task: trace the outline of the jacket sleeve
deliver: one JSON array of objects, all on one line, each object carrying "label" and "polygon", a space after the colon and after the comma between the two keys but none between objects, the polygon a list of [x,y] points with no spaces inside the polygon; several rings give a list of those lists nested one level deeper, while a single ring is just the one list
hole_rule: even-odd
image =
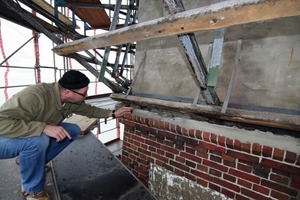
[{"label": "jacket sleeve", "polygon": [[73,113],[78,114],[89,117],[90,118],[108,118],[109,116],[110,110],[106,109],[104,109],[88,104],[87,104],[84,102],[82,102],[82,103],[78,105],[73,105],[76,106],[76,107],[73,112]]},{"label": "jacket sleeve", "polygon": [[40,109],[40,103],[39,105],[40,100],[37,96],[30,94],[22,94],[25,95],[21,98],[15,98],[10,101],[6,103],[1,107],[0,116],[0,135],[6,137],[13,138],[20,137],[37,136],[41,134],[45,127],[46,123],[40,121],[36,121],[37,113],[41,112]]}]

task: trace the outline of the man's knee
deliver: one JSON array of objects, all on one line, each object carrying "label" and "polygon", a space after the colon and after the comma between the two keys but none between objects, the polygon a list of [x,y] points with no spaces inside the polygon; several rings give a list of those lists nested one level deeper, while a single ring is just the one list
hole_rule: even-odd
[{"label": "man's knee", "polygon": [[69,133],[73,140],[74,140],[80,135],[81,129],[77,124],[69,123],[62,123],[61,126]]},{"label": "man's knee", "polygon": [[45,152],[49,145],[50,139],[47,135],[43,134],[42,134],[39,136],[29,138],[30,144],[31,142],[31,148],[35,150],[33,151],[41,152]]}]

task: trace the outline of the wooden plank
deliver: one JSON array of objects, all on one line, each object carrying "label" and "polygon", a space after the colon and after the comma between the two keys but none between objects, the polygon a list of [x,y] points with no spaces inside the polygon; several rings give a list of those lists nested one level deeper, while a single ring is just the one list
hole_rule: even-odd
[{"label": "wooden plank", "polygon": [[81,134],[84,134],[88,132],[93,126],[97,124],[98,120],[99,119],[93,118],[89,118],[85,116],[79,115],[73,115],[69,118],[65,119],[64,123],[65,122],[67,122],[77,124],[81,129]]},{"label": "wooden plank", "polygon": [[204,105],[196,105],[191,103],[187,103],[168,101],[142,97],[132,96],[128,96],[121,94],[111,94],[111,98],[115,100],[124,102],[126,104],[135,104],[141,106],[146,106],[162,108],[178,112],[186,113],[199,114],[208,117],[224,120],[236,122],[244,123],[283,129],[295,131],[300,131],[300,115],[290,115],[278,113],[265,112],[257,111],[246,110],[231,108],[227,108],[226,113],[221,113],[222,106]]},{"label": "wooden plank", "polygon": [[[32,0],[33,2],[45,10],[52,15],[55,16],[54,9],[51,5],[43,0]],[[58,19],[60,20],[69,26],[72,26],[72,21],[67,17],[60,12],[58,10]],[[78,28],[79,28],[79,26],[75,27]]]},{"label": "wooden plank", "polygon": [[[102,8],[86,8],[74,7],[75,12],[77,16],[78,16],[86,22],[94,29],[98,29],[100,28],[105,29],[109,29],[110,25],[110,19],[107,14],[105,10]],[[71,3],[84,3],[89,4],[87,3],[94,4],[100,4],[102,3],[98,0],[66,0],[66,2]]]},{"label": "wooden plank", "polygon": [[285,17],[296,16],[300,15],[300,0],[295,0],[230,0],[215,4],[182,12],[172,15],[152,20],[116,30],[67,43],[54,47],[53,51],[59,55],[66,55],[77,52],[92,49],[108,46],[118,45],[132,42],[180,34],[204,30],[214,30],[231,26]]}]

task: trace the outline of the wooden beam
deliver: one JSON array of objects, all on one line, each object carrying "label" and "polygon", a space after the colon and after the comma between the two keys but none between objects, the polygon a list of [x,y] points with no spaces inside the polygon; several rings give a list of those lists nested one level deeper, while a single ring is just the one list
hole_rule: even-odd
[{"label": "wooden beam", "polygon": [[237,122],[256,125],[289,130],[296,131],[300,131],[300,115],[290,115],[278,113],[265,112],[257,111],[246,110],[231,108],[227,108],[226,113],[221,113],[222,106],[204,105],[196,105],[191,103],[187,103],[168,101],[149,98],[133,96],[128,96],[121,94],[111,94],[111,98],[117,101],[120,101],[126,104],[133,104],[141,106],[158,107],[166,110],[170,110],[183,113],[187,113],[196,114],[204,116],[233,122]]},{"label": "wooden beam", "polygon": [[108,46],[118,45],[126,43],[174,35],[204,30],[213,30],[227,27],[237,25],[266,20],[300,15],[300,0],[230,0],[195,9],[190,10],[172,15],[140,23],[105,33],[78,40],[68,43],[59,45],[53,48],[53,51],[59,55],[66,55],[77,52],[92,49]]},{"label": "wooden beam", "polygon": [[74,115],[69,118],[65,119],[64,123],[65,122],[77,124],[80,128],[81,130],[80,134],[83,135],[85,134],[92,129],[92,127],[96,125],[98,121],[98,119],[96,118],[89,118],[85,116],[79,115]]},{"label": "wooden beam", "polygon": [[[54,16],[55,13],[54,9],[50,4],[43,0],[32,0],[33,2],[45,10],[49,13]],[[58,10],[58,19],[60,20],[69,26],[72,26],[72,21],[67,17],[60,12]],[[79,28],[79,26],[76,26],[76,28]]]}]

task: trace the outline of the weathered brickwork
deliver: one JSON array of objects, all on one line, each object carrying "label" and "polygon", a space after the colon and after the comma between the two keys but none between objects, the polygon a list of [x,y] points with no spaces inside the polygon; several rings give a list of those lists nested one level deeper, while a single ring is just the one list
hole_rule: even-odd
[{"label": "weathered brickwork", "polygon": [[250,199],[261,199],[259,200],[276,199],[284,200],[293,199],[300,199],[300,156],[295,153],[269,146],[261,145],[257,143],[244,143],[238,140],[199,130],[187,130],[183,127],[170,123],[132,115],[128,115],[120,121],[125,125],[123,147],[122,162],[147,186],[150,163],[154,163],[167,169],[179,175],[187,178],[205,187],[208,187],[225,195],[231,198],[239,200]]}]

